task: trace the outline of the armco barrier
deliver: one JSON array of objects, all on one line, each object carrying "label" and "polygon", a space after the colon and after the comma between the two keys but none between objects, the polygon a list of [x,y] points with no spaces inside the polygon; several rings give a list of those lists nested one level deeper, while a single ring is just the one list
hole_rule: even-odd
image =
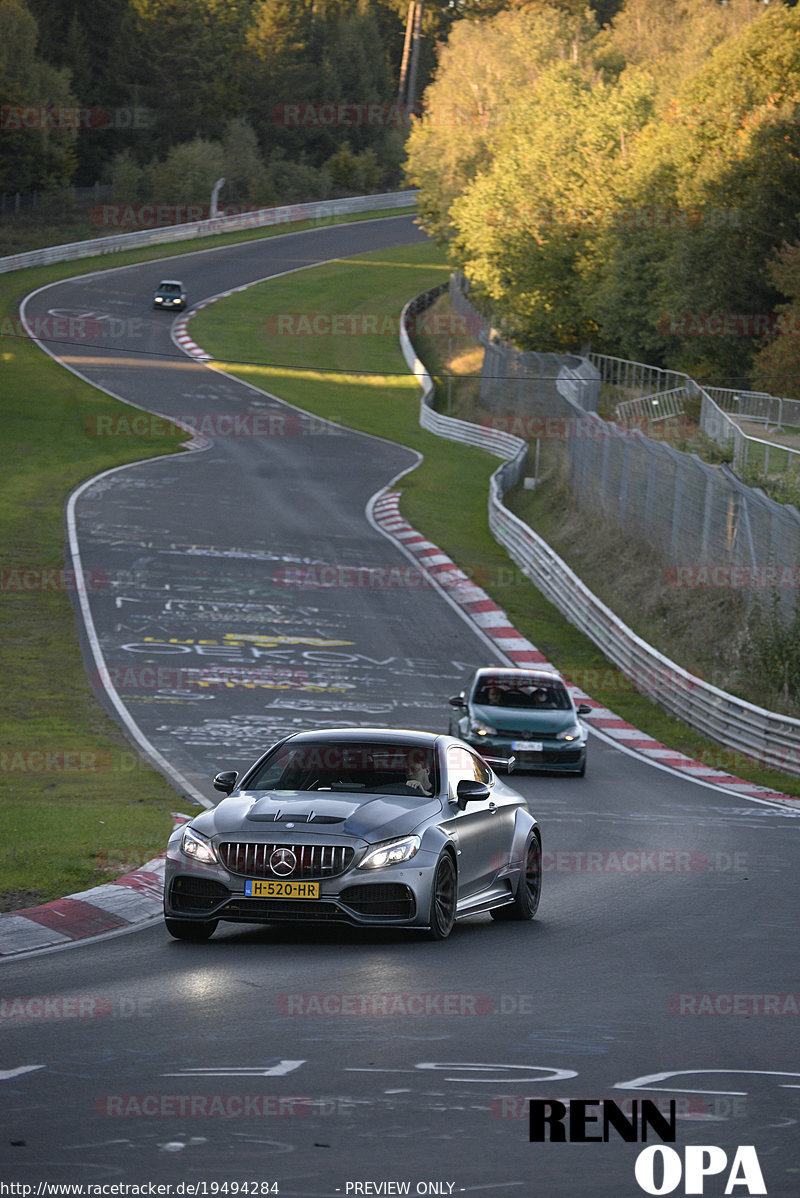
[{"label": "armco barrier", "polygon": [[403,309],[400,322],[400,337],[402,349],[407,362],[422,388],[420,411],[420,423],[426,430],[442,437],[486,450],[504,459],[520,460],[518,478],[524,468],[527,453],[527,443],[514,435],[500,430],[481,426],[437,413],[432,406],[433,382],[424,365],[415,355],[407,330],[408,319],[429,307],[448,288],[448,284],[442,284],[414,297]]},{"label": "armco barrier", "polygon": [[0,259],[0,273],[132,249],[236,231],[262,228],[308,220],[329,220],[337,216],[357,214],[361,212],[410,207],[414,205],[418,191],[407,191],[298,204],[234,214],[230,216],[115,235],[29,251]]},{"label": "armco barrier", "polygon": [[414,299],[402,310],[400,342],[407,363],[422,387],[420,423],[428,430],[449,439],[476,446],[507,459],[491,476],[488,503],[489,529],[520,569],[571,623],[592,640],[615,666],[635,681],[636,689],[696,730],[728,748],[735,749],[787,774],[800,776],[800,720],[770,712],[739,699],[692,675],[642,640],[610,610],[582,582],[546,542],[502,503],[503,494],[523,476],[527,458],[527,443],[518,438],[437,413],[432,409],[433,381],[416,355],[406,328],[406,316],[421,311],[440,293],[438,288]]}]

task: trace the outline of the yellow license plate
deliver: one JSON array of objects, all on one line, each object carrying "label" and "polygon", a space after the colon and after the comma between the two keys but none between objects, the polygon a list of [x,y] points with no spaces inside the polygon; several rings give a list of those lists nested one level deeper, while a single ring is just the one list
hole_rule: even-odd
[{"label": "yellow license plate", "polygon": [[319,899],[319,882],[261,880],[252,880],[248,879],[245,883],[245,893],[246,897],[263,898],[294,899]]}]

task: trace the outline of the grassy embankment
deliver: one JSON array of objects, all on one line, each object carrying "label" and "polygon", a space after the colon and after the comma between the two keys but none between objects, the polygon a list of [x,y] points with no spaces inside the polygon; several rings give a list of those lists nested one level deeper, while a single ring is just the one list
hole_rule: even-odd
[{"label": "grassy embankment", "polygon": [[[263,284],[214,305],[192,320],[192,336],[234,375],[315,413],[420,450],[426,458],[420,468],[402,480],[402,511],[407,518],[483,584],[516,625],[563,672],[583,685],[592,695],[655,738],[716,768],[729,770],[758,783],[800,796],[800,779],[760,768],[741,755],[709,742],[638,694],[586,638],[579,634],[512,564],[487,530],[486,509],[488,480],[498,461],[485,453],[438,438],[419,428],[419,390],[404,377],[405,365],[397,343],[397,314],[408,299],[446,276],[437,249],[425,245],[359,257]],[[473,348],[453,346],[454,337],[420,336],[417,351],[434,368],[462,352],[454,387],[476,388],[469,376],[480,367]],[[347,318],[341,325],[357,331],[326,336],[277,335],[272,317],[304,314],[339,314]],[[365,323],[350,318],[374,315],[382,334],[364,334]],[[447,377],[442,377],[443,409],[447,407]],[[549,518],[558,522],[558,498]],[[299,320],[289,328],[303,328]]]},{"label": "grassy embankment", "polygon": [[[97,439],[86,430],[87,417],[130,411],[54,363],[21,333],[17,313],[19,299],[39,286],[67,277],[135,262],[160,259],[254,238],[252,231],[0,275],[0,417],[3,429],[4,464],[0,484],[0,633],[3,686],[0,701],[0,911],[20,908],[83,889],[135,867],[161,851],[171,826],[170,811],[186,806],[159,774],[140,762],[125,737],[93,696],[79,648],[69,575],[64,576],[64,502],[81,481],[117,465],[174,451],[183,437]],[[263,230],[264,237],[285,233],[285,226]]]}]

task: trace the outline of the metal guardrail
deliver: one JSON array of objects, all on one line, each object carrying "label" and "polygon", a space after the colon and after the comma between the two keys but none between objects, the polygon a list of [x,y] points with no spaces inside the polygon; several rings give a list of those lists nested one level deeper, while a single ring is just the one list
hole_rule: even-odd
[{"label": "metal guardrail", "polygon": [[796,428],[800,427],[800,400],[777,397],[769,393],[746,391],[729,388],[706,387],[707,393],[721,409],[736,417],[757,423],[779,427],[783,426]]},{"label": "metal guardrail", "polygon": [[677,388],[622,402],[616,405],[615,412],[617,422],[627,427],[640,427],[683,414],[689,393],[685,385]]},{"label": "metal guardrail", "polygon": [[593,641],[609,660],[631,679],[635,688],[675,716],[721,745],[751,756],[763,764],[792,775],[800,776],[800,720],[761,709],[713,686],[682,668],[642,640],[595,596],[546,542],[502,503],[504,493],[523,476],[527,458],[527,443],[517,438],[436,413],[432,410],[433,380],[417,357],[406,329],[406,315],[422,310],[440,291],[419,296],[403,309],[399,341],[407,363],[422,387],[420,422],[425,428],[447,438],[475,445],[508,459],[491,476],[488,503],[489,526],[496,540],[503,546],[521,570],[574,626]]},{"label": "metal guardrail", "polygon": [[598,370],[603,384],[611,385],[631,391],[640,391],[643,396],[672,389],[686,385],[688,376],[680,372],[655,367],[651,365],[602,354],[590,353],[588,358]]},{"label": "metal guardrail", "polygon": [[[733,445],[733,467],[737,474],[742,474],[749,464],[758,459],[757,467],[766,479],[770,472],[770,458],[774,472],[800,469],[800,450],[795,448],[752,436],[743,431],[733,416],[743,414],[724,410],[708,390],[702,390],[700,425],[704,432],[722,446]],[[773,399],[774,404],[789,404],[795,401]],[[769,418],[761,416],[761,420],[766,424]],[[747,414],[745,418],[752,420],[752,416]]]},{"label": "metal guardrail", "polygon": [[[650,423],[681,414],[687,401],[699,397],[701,401],[700,428],[721,446],[733,446],[733,468],[740,476],[753,462],[765,479],[771,472],[784,472],[800,467],[800,450],[755,437],[744,432],[733,416],[765,423],[800,425],[800,401],[782,399],[758,392],[744,392],[727,389],[703,388],[687,375],[605,355],[590,354],[590,359],[600,372],[602,381],[627,390],[641,390],[647,393],[615,405],[616,420],[624,426],[646,429]],[[654,384],[659,384],[662,389],[651,392]],[[667,388],[663,389],[667,380],[672,380]]]},{"label": "metal guardrail", "polygon": [[449,284],[441,284],[413,298],[402,310],[400,324],[401,345],[409,367],[422,387],[422,394],[420,406],[420,423],[423,428],[444,438],[486,450],[506,460],[521,454],[524,460],[527,456],[527,442],[505,431],[446,416],[435,411],[431,404],[434,385],[430,375],[413,350],[407,328],[409,318],[423,311],[448,289]]},{"label": "metal guardrail", "polygon": [[194,222],[126,233],[35,250],[0,258],[0,273],[138,248],[243,230],[290,224],[307,220],[327,220],[340,215],[353,215],[361,212],[410,207],[415,203],[418,191],[407,191],[282,206]]}]

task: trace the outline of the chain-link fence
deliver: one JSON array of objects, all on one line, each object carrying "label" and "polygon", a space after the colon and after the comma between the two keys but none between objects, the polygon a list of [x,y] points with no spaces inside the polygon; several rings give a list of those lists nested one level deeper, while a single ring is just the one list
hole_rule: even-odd
[{"label": "chain-link fence", "polygon": [[555,414],[566,419],[575,414],[562,402],[566,387],[571,387],[569,398],[586,411],[596,411],[598,402],[600,379],[599,373],[588,360],[579,356],[518,350],[503,340],[487,318],[474,307],[468,298],[469,283],[460,272],[454,272],[450,279],[449,297],[454,311],[468,320],[484,347],[480,392],[481,402],[491,410],[512,411],[520,416],[549,418]]},{"label": "chain-link fence", "polygon": [[[574,387],[573,378],[586,359],[521,352],[495,341],[488,320],[480,330],[485,349],[481,396],[487,406],[514,405],[537,419],[536,428],[565,442],[571,488],[580,508],[602,514],[626,535],[657,550],[665,562],[665,576],[679,586],[736,586],[749,604],[773,589],[787,618],[793,613],[800,570],[800,512],[792,506],[775,502],[758,489],[743,484],[728,467],[711,465],[633,429],[604,421],[581,400],[590,395],[589,388]],[[687,375],[604,355],[592,355],[593,389],[602,383],[629,394],[636,414],[682,410],[688,400],[699,396],[710,424],[706,431],[717,439],[731,437],[736,425],[709,394]],[[718,397],[733,414],[788,425],[800,420],[800,405],[755,393],[731,392]],[[453,277],[450,296],[465,312],[467,285],[462,276]],[[771,446],[771,462],[792,456],[781,447]],[[720,429],[710,420],[715,409]],[[751,458],[756,440],[749,437]]]},{"label": "chain-link fence", "polygon": [[747,602],[774,588],[787,618],[792,612],[797,591],[796,571],[800,560],[800,513],[794,507],[774,502],[757,489],[746,486],[725,466],[712,466],[642,434],[589,416],[571,426],[567,442],[571,487],[579,506],[601,513],[627,535],[644,542],[660,553],[676,586],[736,586]]}]

